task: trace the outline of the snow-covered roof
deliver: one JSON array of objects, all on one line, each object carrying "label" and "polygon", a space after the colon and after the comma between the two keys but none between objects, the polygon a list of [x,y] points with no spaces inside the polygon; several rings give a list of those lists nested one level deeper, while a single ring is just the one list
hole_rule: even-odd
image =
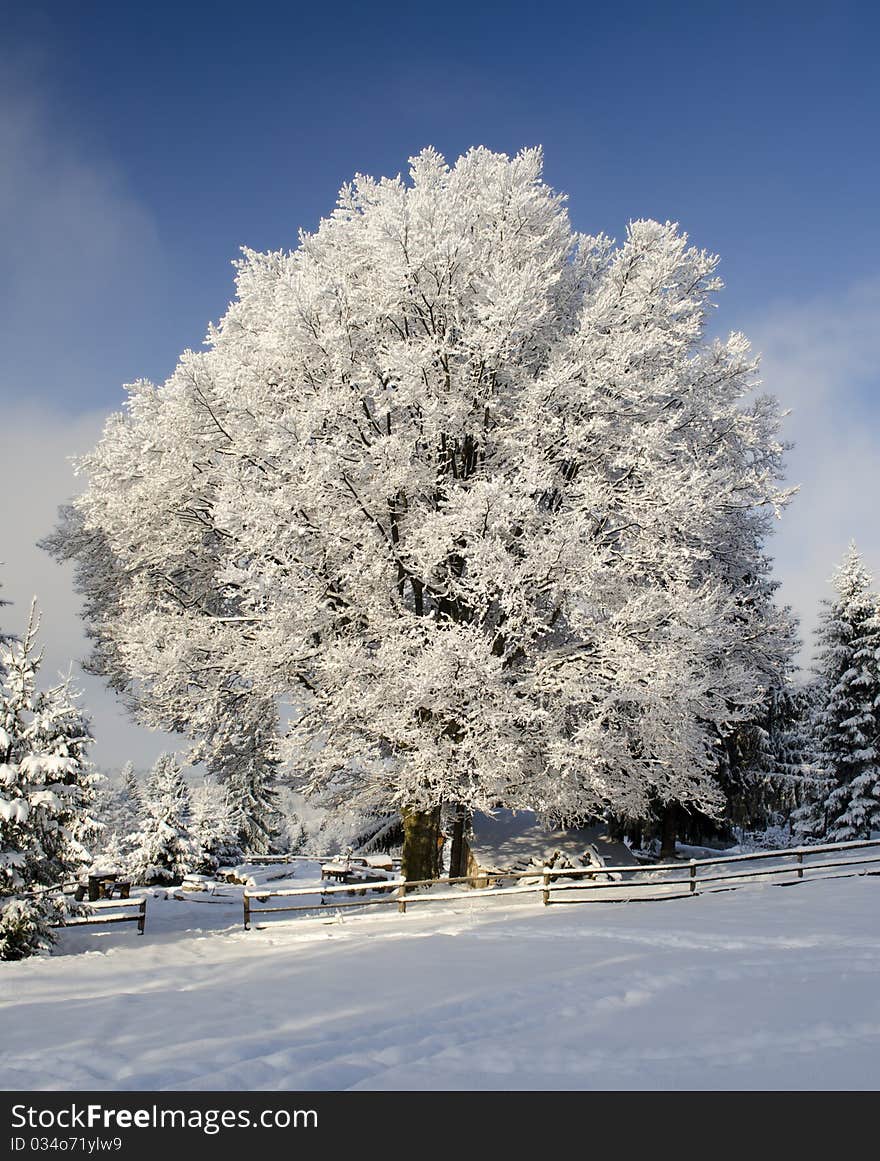
[{"label": "snow-covered roof", "polygon": [[607,866],[636,865],[637,861],[625,844],[611,839],[606,822],[600,822],[588,827],[567,829],[546,827],[539,824],[534,812],[499,809],[491,816],[479,813],[474,815],[472,823],[473,834],[468,840],[473,856],[482,869],[509,870],[534,857],[540,859],[558,850],[573,859],[579,858],[588,847],[593,845]]}]

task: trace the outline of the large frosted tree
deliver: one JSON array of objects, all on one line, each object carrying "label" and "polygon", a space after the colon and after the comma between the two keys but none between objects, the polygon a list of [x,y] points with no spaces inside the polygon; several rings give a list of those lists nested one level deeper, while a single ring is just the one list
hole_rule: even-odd
[{"label": "large frosted tree", "polygon": [[774,608],[763,540],[784,502],[777,404],[755,391],[755,363],[741,334],[709,343],[704,330],[716,288],[715,261],[670,223],[633,222],[622,243],[572,232],[563,199],[542,181],[539,149],[509,157],[474,148],[451,167],[430,148],[412,160],[410,180],[358,178],[343,189],[334,212],[291,253],[245,253],[238,270],[236,299],[201,353],[186,352],[166,384],[134,383],[124,412],[109,419],[99,446],[79,464],[89,483],[53,539],[54,551],[76,559],[97,664],[150,724],[186,730],[210,748],[231,698],[279,705],[287,725],[279,752],[289,775],[367,810],[400,809],[405,822],[405,867],[411,877],[436,868],[438,813],[512,805],[563,818],[610,810],[633,818],[668,803],[717,813],[724,801],[715,778],[719,742],[735,723],[754,715],[792,650],[790,617]]}]

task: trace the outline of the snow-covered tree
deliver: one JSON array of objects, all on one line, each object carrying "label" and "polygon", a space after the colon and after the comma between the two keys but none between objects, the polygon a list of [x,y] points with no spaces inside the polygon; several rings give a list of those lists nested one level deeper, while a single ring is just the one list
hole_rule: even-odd
[{"label": "snow-covered tree", "polygon": [[278,786],[275,803],[280,817],[280,830],[276,842],[278,849],[291,854],[305,853],[309,845],[311,832],[317,825],[317,821],[312,828],[307,823],[303,813],[313,816],[316,812],[310,803],[306,803],[303,796],[281,781]]},{"label": "snow-covered tree", "polygon": [[125,413],[110,419],[98,448],[79,464],[89,480],[49,547],[76,562],[98,669],[131,698],[148,724],[186,731],[210,749],[226,747],[229,696],[283,709],[290,724],[280,750],[287,771],[316,792],[332,786],[363,812],[402,812],[409,877],[436,870],[440,804],[471,811],[504,804],[566,819],[607,810],[636,819],[663,803],[719,812],[724,799],[715,777],[719,739],[756,713],[792,651],[791,617],[775,608],[763,541],[784,502],[778,408],[768,397],[752,398],[756,368],[743,335],[709,343],[703,334],[717,281],[715,257],[695,248],[672,223],[633,222],[622,244],[572,233],[562,197],[542,182],[539,149],[509,157],[474,148],[451,167],[431,148],[412,160],[410,180],[358,178],[342,190],[336,210],[291,253],[245,253],[238,272],[238,296],[200,354],[187,352],[165,385],[133,384]]},{"label": "snow-covered tree", "polygon": [[870,837],[871,831],[880,828],[880,612],[872,578],[853,543],[831,579],[837,596],[825,604],[817,631],[819,645],[817,666],[820,705],[816,716],[817,758],[832,786],[823,807],[827,841],[846,841]]},{"label": "snow-covered tree", "polygon": [[123,795],[132,819],[138,819],[143,811],[143,790],[135,769],[133,762],[129,760],[123,766],[120,772],[121,787]]},{"label": "snow-covered tree", "polygon": [[191,833],[197,852],[197,858],[193,869],[202,874],[212,874],[222,865],[234,865],[242,861],[242,850],[239,835],[241,827],[240,809],[233,804],[228,787],[219,784],[212,780],[206,779],[192,791],[192,818]]},{"label": "snow-covered tree", "polygon": [[98,779],[86,758],[91,739],[88,721],[79,708],[68,682],[62,682],[43,692],[36,688],[42,655],[36,650],[37,618],[33,608],[23,641],[0,645],[0,959],[18,959],[51,943],[50,924],[63,916],[51,893],[91,860],[89,846],[99,830],[91,811]]},{"label": "snow-covered tree", "polygon": [[139,829],[143,821],[143,810],[142,791],[133,763],[129,761],[123,766],[116,779],[112,783],[109,779],[98,795],[95,807],[96,813],[103,827],[97,850],[110,861],[126,863],[133,836]]},{"label": "snow-covered tree", "polygon": [[219,706],[210,715],[211,729],[204,743],[193,752],[193,761],[203,760],[212,776],[226,788],[238,819],[240,845],[245,853],[265,854],[271,851],[280,832],[282,821],[277,802],[277,711],[273,700],[256,698],[246,691],[235,696],[222,690]]},{"label": "snow-covered tree", "polygon": [[723,785],[729,802],[724,814],[741,838],[771,830],[776,840],[787,842],[792,834],[790,823],[793,815],[804,801],[815,779],[812,750],[812,700],[809,688],[790,685],[770,689],[761,718],[732,733],[726,748],[728,763],[724,772]]},{"label": "snow-covered tree", "polygon": [[[2,628],[0,628],[0,644],[8,644],[13,638],[9,635],[3,633]],[[8,606],[10,602],[0,596],[0,607]]]},{"label": "snow-covered tree", "polygon": [[143,793],[143,822],[138,832],[134,835],[129,865],[136,881],[147,884],[178,883],[185,875],[193,870],[198,859],[197,848],[191,833],[192,819],[191,798],[180,767],[172,754],[161,754],[149,773]]},{"label": "snow-covered tree", "polygon": [[833,786],[833,781],[819,760],[817,749],[816,719],[820,708],[823,692],[820,680],[815,676],[799,689],[796,704],[797,716],[791,728],[791,745],[783,751],[796,765],[792,773],[795,779],[799,778],[796,784],[796,804],[790,815],[792,837],[798,844],[826,842],[827,821],[825,804]]}]

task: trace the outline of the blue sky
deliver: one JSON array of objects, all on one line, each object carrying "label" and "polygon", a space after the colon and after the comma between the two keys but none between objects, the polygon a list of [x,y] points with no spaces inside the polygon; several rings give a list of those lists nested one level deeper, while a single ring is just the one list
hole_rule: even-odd
[{"label": "blue sky", "polygon": [[[0,424],[7,473],[28,480],[9,513],[0,579],[16,603],[3,622],[16,628],[32,591],[44,604],[49,665],[83,652],[69,576],[32,547],[75,484],[65,457],[94,443],[103,417],[122,403],[121,383],[139,376],[164,379],[182,349],[198,345],[233,293],[231,263],[240,245],[285,249],[332,208],[338,186],[358,170],[378,175],[405,171],[408,156],[431,143],[452,159],[474,143],[509,152],[537,142],[545,147],[547,180],[568,193],[575,227],[620,236],[631,217],[678,220],[698,245],[719,253],[724,281],[716,329],[743,329],[764,354],[764,384],[791,408],[791,480],[803,485],[773,545],[784,594],[811,624],[830,569],[854,536],[872,566],[880,567],[880,524],[873,499],[878,420],[874,340],[880,318],[880,151],[877,147],[880,88],[874,59],[880,12],[870,3],[443,4],[153,3],[0,3]],[[106,736],[97,758],[150,757],[160,743],[126,727],[97,683],[84,682]]]}]

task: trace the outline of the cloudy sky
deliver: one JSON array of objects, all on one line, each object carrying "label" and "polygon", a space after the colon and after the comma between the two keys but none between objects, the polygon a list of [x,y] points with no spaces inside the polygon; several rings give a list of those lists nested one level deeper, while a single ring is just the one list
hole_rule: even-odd
[{"label": "cloudy sky", "polygon": [[784,598],[799,611],[807,640],[831,570],[852,538],[880,572],[880,505],[875,484],[880,437],[876,336],[880,329],[879,84],[873,58],[880,18],[871,3],[587,3],[450,2],[437,6],[374,2],[226,4],[10,3],[0,0],[0,438],[3,508],[0,581],[13,606],[0,611],[3,628],[21,632],[32,594],[42,605],[47,673],[73,668],[95,722],[98,764],[148,763],[169,741],[130,725],[107,692],[75,667],[85,650],[69,574],[34,546],[77,486],[68,458],[89,449],[132,378],[165,379],[183,348],[197,347],[232,295],[231,263],[241,246],[286,248],[332,208],[338,186],[354,173],[397,174],[417,150],[431,143],[452,159],[475,143],[508,152],[536,143],[545,145],[547,180],[568,193],[575,228],[619,236],[635,216],[679,221],[697,244],[720,254],[724,282],[714,329],[746,331],[763,357],[763,384],[791,409],[789,478],[801,488],[771,547]]}]

